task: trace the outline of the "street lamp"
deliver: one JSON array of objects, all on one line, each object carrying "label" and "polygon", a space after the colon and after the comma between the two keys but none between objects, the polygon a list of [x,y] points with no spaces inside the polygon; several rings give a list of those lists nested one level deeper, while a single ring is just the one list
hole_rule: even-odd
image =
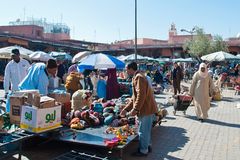
[{"label": "street lamp", "polygon": [[193,26],[192,30],[188,31],[190,30],[183,29],[179,30],[182,32],[186,32],[191,34],[191,40],[193,40],[193,33],[197,32],[196,31],[196,28],[194,27]]},{"label": "street lamp", "polygon": [[135,47],[134,51],[135,55],[135,60],[137,63],[137,0],[135,0]]},{"label": "street lamp", "polygon": [[190,30],[183,29],[179,30],[182,32],[186,32],[192,34],[196,32],[196,28],[195,27],[191,29],[193,30],[188,31]]}]

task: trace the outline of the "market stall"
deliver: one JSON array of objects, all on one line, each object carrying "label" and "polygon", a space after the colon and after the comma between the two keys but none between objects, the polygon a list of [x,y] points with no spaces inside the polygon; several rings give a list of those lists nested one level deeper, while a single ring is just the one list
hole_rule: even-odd
[{"label": "market stall", "polygon": [[[128,102],[130,96],[123,95],[118,98],[112,98],[107,101],[102,98],[93,100],[92,93],[87,90],[79,90],[74,93],[71,98],[69,93],[66,93],[64,86],[54,85],[49,91],[47,96],[41,96],[37,90],[25,90],[12,93],[9,98],[9,119],[10,123],[15,124],[20,127],[19,131],[20,131],[28,136],[29,133],[32,136],[40,136],[46,132],[50,132],[54,134],[47,134],[48,138],[66,142],[75,143],[81,145],[89,145],[119,151],[121,157],[124,149],[137,137],[137,120],[135,116],[120,117],[119,114]],[[113,57],[102,54],[98,54],[93,56],[91,55],[79,64],[79,68],[87,69],[98,68],[122,68],[125,66],[123,62],[117,60]],[[14,132],[11,136],[16,134],[20,132]],[[21,138],[15,141],[20,142]],[[155,121],[154,125],[160,121]]]},{"label": "market stall", "polygon": [[[57,106],[61,100],[61,107],[63,107],[66,102],[70,101],[69,97],[66,93],[53,90],[50,95],[53,99],[44,97],[45,101],[40,97],[40,106],[38,106],[38,97],[35,91],[23,91],[17,94],[12,95],[11,100],[11,110],[22,114],[18,115],[19,116],[10,114],[11,116],[9,120],[16,124],[20,125],[21,129],[18,128],[15,132],[8,134],[10,137],[10,141],[0,140],[0,148],[6,147],[6,145],[13,146],[19,144],[17,151],[15,147],[14,153],[18,153],[21,154],[21,148],[22,142],[34,136],[44,136],[51,140],[55,140],[83,145],[86,145],[108,149],[118,153],[121,158],[124,150],[137,136],[137,126],[135,117],[125,117],[128,119],[122,119],[117,116],[122,106],[126,104],[127,99],[124,95],[121,98],[108,101],[97,100],[92,103],[91,108],[81,108],[82,115],[76,109],[70,117],[68,113]],[[83,121],[88,124],[79,127],[78,124],[84,124]],[[89,112],[89,117],[83,114]],[[8,148],[8,156],[10,155],[10,150]],[[44,124],[38,123],[39,121],[44,122]],[[95,121],[97,117],[100,121]],[[60,126],[59,120],[62,121]],[[154,125],[159,122],[155,121]],[[83,98],[86,96],[80,96]],[[47,118],[44,120],[41,118]]]},{"label": "market stall", "polygon": [[137,136],[136,134],[127,137],[127,138],[125,142],[121,144],[117,144],[119,143],[116,137],[116,135],[112,134],[106,134],[107,126],[100,126],[102,127],[93,128],[89,128],[82,130],[76,130],[67,128],[63,128],[55,138],[57,140],[59,140],[65,142],[76,143],[80,145],[89,145],[97,147],[101,147],[106,148],[110,150],[120,152],[120,158],[122,157],[123,151]]},{"label": "market stall", "polygon": [[[9,122],[19,127],[17,130],[32,134],[33,135],[40,135],[46,132],[52,132],[57,133],[58,136],[50,137],[61,141],[74,142],[74,143],[91,145],[103,147],[122,149],[136,137],[136,132],[131,131],[131,133],[125,134],[126,131],[122,132],[124,130],[132,130],[132,127],[127,127],[116,133],[106,131],[108,126],[116,119],[115,123],[119,121],[119,125],[121,120],[116,118],[118,111],[114,111],[116,104],[108,102],[111,106],[108,106],[105,101],[101,101],[95,102],[84,109],[82,108],[78,108],[78,112],[82,111],[81,118],[76,113],[76,109],[74,105],[81,105],[81,101],[78,99],[73,100],[72,106],[70,100],[70,94],[66,93],[63,86],[58,87],[53,84],[50,90],[48,96],[41,96],[37,90],[26,90],[14,92],[9,95],[9,103],[8,108]],[[118,61],[111,57],[107,58],[113,62],[109,67],[124,67],[124,63]],[[85,126],[79,127],[79,123],[76,122],[84,122]],[[72,117],[65,116],[72,113],[75,113]],[[14,142],[21,142],[21,139],[18,139]],[[99,110],[99,105],[102,106],[102,110]],[[87,97],[92,101],[92,96]],[[81,96],[79,97],[85,99],[86,97]],[[94,67],[99,66],[94,63]],[[13,132],[11,136],[16,135]],[[56,129],[60,129],[60,131],[56,131]],[[100,68],[105,66],[100,65]],[[123,127],[123,123],[122,125],[118,127]],[[88,108],[92,106],[94,108]],[[72,108],[74,112],[71,112]],[[7,129],[5,133],[8,133]]]}]

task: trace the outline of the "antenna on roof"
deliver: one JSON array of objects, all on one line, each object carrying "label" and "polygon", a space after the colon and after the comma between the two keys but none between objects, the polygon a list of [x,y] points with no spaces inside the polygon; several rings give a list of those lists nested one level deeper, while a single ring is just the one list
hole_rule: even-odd
[{"label": "antenna on roof", "polygon": [[120,41],[121,41],[121,37],[120,28],[118,28],[119,40]]},{"label": "antenna on roof", "polygon": [[96,42],[96,30],[94,30],[94,42]]},{"label": "antenna on roof", "polygon": [[61,17],[60,22],[62,25],[63,16],[61,12]]},{"label": "antenna on roof", "polygon": [[23,17],[23,21],[25,21],[25,16],[26,10],[24,6],[23,10],[24,14]]},{"label": "antenna on roof", "polygon": [[75,39],[75,27],[73,25],[72,29],[73,28],[72,30],[74,31],[72,31],[73,39]]}]

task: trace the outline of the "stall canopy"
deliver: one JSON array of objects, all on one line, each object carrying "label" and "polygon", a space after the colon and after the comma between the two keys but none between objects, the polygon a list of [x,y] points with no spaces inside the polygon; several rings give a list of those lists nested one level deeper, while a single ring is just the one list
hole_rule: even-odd
[{"label": "stall canopy", "polygon": [[[126,56],[124,60],[125,61],[130,61],[135,60],[135,54],[131,54],[131,55]],[[137,55],[137,60],[141,60],[146,59],[146,58],[140,55]]]},{"label": "stall canopy", "polygon": [[197,61],[192,58],[175,58],[177,59],[172,59],[173,62],[192,62]]},{"label": "stall canopy", "polygon": [[82,51],[84,52],[80,52],[75,55],[72,60],[72,64],[73,63],[81,62],[83,58],[84,58],[90,55],[92,52],[88,51]]},{"label": "stall canopy", "polygon": [[65,52],[60,52],[52,51],[51,53],[50,51],[50,56],[51,56],[57,59],[58,60],[66,60],[71,61],[72,60],[72,56],[69,54]]},{"label": "stall canopy", "polygon": [[11,53],[13,52],[10,52],[14,49],[18,49],[20,53],[20,55],[22,58],[29,59],[29,55],[33,53],[34,52],[23,47],[17,46],[7,46],[9,47],[5,47],[0,49],[0,58],[10,59],[11,57]]},{"label": "stall canopy", "polygon": [[236,60],[240,59],[240,58],[236,56],[226,52],[220,51],[219,52],[215,52],[207,55],[202,56],[201,59],[204,60],[211,62],[214,61],[219,61],[232,60]]},{"label": "stall canopy", "polygon": [[117,58],[122,61],[124,61],[126,58],[126,56],[122,55],[120,56],[117,57]]},{"label": "stall canopy", "polygon": [[161,62],[171,62],[171,59],[169,58],[157,58],[156,60],[160,61]]},{"label": "stall canopy", "polygon": [[158,61],[156,59],[151,57],[145,56],[144,55],[145,60],[150,61]]},{"label": "stall canopy", "polygon": [[34,52],[31,54],[29,56],[31,60],[35,60],[39,61],[46,62],[50,59],[56,59],[54,58],[47,53],[46,53],[42,51],[37,51],[35,52]]},{"label": "stall canopy", "polygon": [[121,69],[125,67],[125,63],[114,57],[106,54],[100,53],[96,54],[94,54],[90,55],[86,58],[80,63],[78,65],[79,70],[88,69],[99,69],[114,68]]}]

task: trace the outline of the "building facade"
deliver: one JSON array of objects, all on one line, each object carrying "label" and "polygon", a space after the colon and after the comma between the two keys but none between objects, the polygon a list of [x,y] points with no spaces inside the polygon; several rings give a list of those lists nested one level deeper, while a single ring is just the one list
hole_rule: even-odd
[{"label": "building facade", "polygon": [[[116,56],[123,55],[128,55],[134,53],[135,40],[134,39],[119,41],[109,44],[90,42],[76,40],[70,39],[70,28],[63,24],[59,24],[47,23],[45,19],[35,20],[21,21],[19,20],[9,23],[9,26],[0,26],[0,47],[3,47],[11,45],[19,45],[27,48],[32,50],[53,51],[53,50],[57,51],[61,50],[63,51],[70,52],[73,54],[77,53],[83,50],[91,50],[97,52],[105,52]],[[184,58],[189,56],[187,52],[183,48],[186,41],[193,39],[196,35],[191,34],[189,35],[178,35],[177,30],[175,24],[171,24],[168,34],[168,40],[162,40],[146,38],[137,38],[137,50],[138,54],[155,58],[164,57],[173,58],[182,57]],[[240,53],[240,38],[230,38],[226,41],[229,47],[229,52],[235,55]],[[206,34],[210,41],[212,38],[211,34]]]},{"label": "building facade", "polygon": [[9,22],[9,25],[7,26],[0,26],[0,33],[7,33],[19,35],[39,39],[55,40],[57,41],[62,40],[66,40],[71,39],[70,36],[70,29],[67,25],[60,23],[49,23],[45,20],[47,19],[35,19],[31,18],[33,19],[29,19],[26,21],[22,21],[19,19],[18,19],[15,21]]}]

